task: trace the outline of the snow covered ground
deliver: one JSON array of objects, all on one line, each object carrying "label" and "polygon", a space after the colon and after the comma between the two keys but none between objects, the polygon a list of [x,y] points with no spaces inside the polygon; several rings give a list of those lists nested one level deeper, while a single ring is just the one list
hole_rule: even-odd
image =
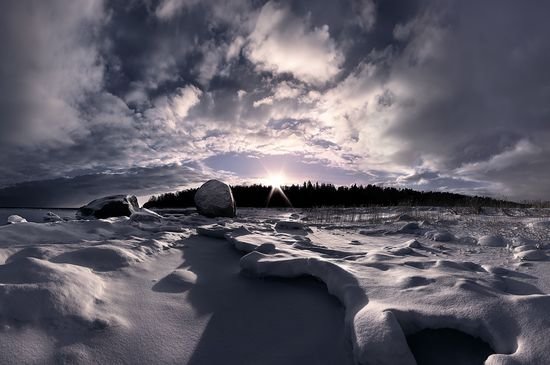
[{"label": "snow covered ground", "polygon": [[100,220],[41,223],[29,222],[0,226],[0,363],[75,363],[280,364],[483,364],[550,364],[550,218],[546,210],[483,210],[480,215],[468,209],[422,208],[292,210],[240,209],[236,218],[208,219],[191,212],[161,211],[162,219],[138,216]]}]

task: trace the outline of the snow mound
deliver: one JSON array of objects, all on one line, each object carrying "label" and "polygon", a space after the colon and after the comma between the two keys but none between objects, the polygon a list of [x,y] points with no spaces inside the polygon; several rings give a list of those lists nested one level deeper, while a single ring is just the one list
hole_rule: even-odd
[{"label": "snow mound", "polygon": [[495,247],[505,247],[506,245],[506,241],[502,236],[498,235],[485,235],[487,236],[482,236],[478,241],[478,245],[482,246]]},{"label": "snow mound", "polygon": [[19,258],[5,265],[0,265],[0,320],[5,321],[35,322],[48,321],[58,322],[74,321],[94,326],[107,324],[104,320],[99,319],[96,307],[96,302],[101,297],[104,287],[102,280],[87,268],[65,264],[57,264],[35,258]]},{"label": "snow mound", "polygon": [[26,223],[27,221],[26,219],[18,215],[10,215],[7,219],[7,223],[12,224],[22,223]]},{"label": "snow mound", "polygon": [[416,222],[410,222],[403,225],[399,228],[397,232],[402,233],[413,233],[411,234],[417,233],[420,229],[420,227],[418,223]]},{"label": "snow mound", "polygon": [[451,233],[447,231],[430,231],[425,233],[425,237],[437,242],[448,242],[453,241],[457,238]]},{"label": "snow mound", "polygon": [[31,257],[44,260],[48,260],[52,257],[56,255],[58,252],[50,248],[43,247],[37,246],[30,246],[32,247],[27,247],[13,254],[6,259],[6,263],[9,263],[15,260],[28,257]]},{"label": "snow mound", "polygon": [[183,292],[189,289],[196,284],[197,280],[197,276],[194,272],[184,269],[177,269],[162,279],[155,285],[153,289],[157,291],[175,293],[179,292]]},{"label": "snow mound", "polygon": [[126,267],[133,263],[142,261],[140,258],[128,250],[123,248],[112,245],[98,245],[96,246],[88,247],[64,253],[51,259],[52,262],[63,263],[67,263],[87,267],[97,271],[111,271]]}]

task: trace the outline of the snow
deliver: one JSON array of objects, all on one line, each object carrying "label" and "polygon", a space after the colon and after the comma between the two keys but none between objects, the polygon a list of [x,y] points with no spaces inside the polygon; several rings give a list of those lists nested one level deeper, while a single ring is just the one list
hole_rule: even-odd
[{"label": "snow", "polygon": [[9,224],[24,223],[28,221],[24,218],[18,215],[10,215],[7,220],[7,221]]},{"label": "snow", "polygon": [[192,364],[224,363],[301,364],[413,364],[425,354],[432,339],[441,345],[428,348],[451,364],[454,359],[442,351],[474,340],[467,351],[461,351],[466,363],[482,357],[486,364],[550,364],[550,329],[543,319],[550,315],[550,265],[548,249],[550,222],[546,211],[491,211],[489,216],[441,208],[410,212],[395,207],[374,215],[351,213],[355,218],[347,219],[341,210],[331,219],[331,211],[240,209],[237,218],[206,218],[191,212],[135,210],[130,217],[38,223],[28,222],[0,226],[0,363],[169,363]]},{"label": "snow", "polygon": [[502,247],[506,246],[506,242],[502,236],[498,235],[487,235],[482,237],[478,240],[478,244],[482,246],[498,247]]}]

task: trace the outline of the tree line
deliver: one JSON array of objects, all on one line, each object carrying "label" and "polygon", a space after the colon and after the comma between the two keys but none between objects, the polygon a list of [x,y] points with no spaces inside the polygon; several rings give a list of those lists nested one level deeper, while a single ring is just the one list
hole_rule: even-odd
[{"label": "tree line", "polygon": [[[309,181],[299,185],[295,184],[275,189],[261,184],[231,186],[233,195],[238,207],[291,207],[305,208],[329,206],[355,207],[362,206],[442,206],[497,207],[501,208],[524,207],[528,205],[494,198],[479,196],[471,196],[449,192],[417,191],[407,188],[383,187],[370,184],[366,185],[336,186],[332,184],[320,183],[313,183]],[[194,206],[194,196],[197,189],[189,189],[180,191],[153,196],[143,205],[148,208],[178,208]]]}]

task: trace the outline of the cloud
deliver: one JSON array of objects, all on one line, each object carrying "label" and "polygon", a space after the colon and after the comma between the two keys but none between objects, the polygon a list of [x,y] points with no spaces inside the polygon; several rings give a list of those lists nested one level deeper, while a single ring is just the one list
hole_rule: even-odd
[{"label": "cloud", "polygon": [[321,84],[330,80],[340,72],[340,66],[343,61],[343,55],[337,48],[336,43],[330,38],[329,26],[325,25],[311,29],[307,19],[301,19],[292,14],[289,8],[274,2],[268,2],[263,7],[257,19],[255,28],[248,38],[249,43],[246,47],[247,57],[254,63],[259,70],[277,73],[290,73],[299,80],[314,84]]},{"label": "cloud", "polygon": [[187,7],[194,6],[200,2],[197,0],[162,0],[158,5],[155,10],[155,14],[159,19],[164,20],[168,20],[172,18]]},{"label": "cloud", "polygon": [[[234,154],[254,157],[287,156],[308,161],[308,169],[295,165],[305,179],[326,167],[335,181],[382,184],[503,195],[519,199],[550,196],[547,185],[550,156],[548,118],[550,48],[545,39],[550,27],[544,18],[544,7],[508,1],[473,4],[465,2],[437,1],[417,2],[350,0],[339,2],[309,1],[304,2],[231,0],[225,2],[182,0],[116,2],[55,0],[47,4],[25,0],[0,5],[0,39],[3,45],[0,68],[0,187],[37,183],[45,180],[76,181],[81,175],[99,183],[98,176],[169,167]],[[138,190],[149,191],[145,185],[136,185]],[[155,178],[143,172],[143,180]],[[11,190],[16,201],[18,190]]]},{"label": "cloud", "polygon": [[[36,144],[59,145],[70,145],[78,138],[87,134],[86,127],[79,114],[78,106],[86,101],[87,94],[95,92],[101,88],[103,73],[103,66],[97,45],[94,41],[96,35],[93,29],[101,24],[103,17],[102,1],[93,0],[84,2],[76,2],[55,0],[50,3],[35,2],[31,5],[26,2],[12,2],[3,4],[0,22],[0,40],[3,46],[4,57],[0,63],[1,86],[0,91],[0,112],[2,119],[0,126],[0,143],[4,146],[32,146]],[[56,13],[63,13],[65,17],[55,17]],[[21,26],[26,26],[23,32]]]}]

